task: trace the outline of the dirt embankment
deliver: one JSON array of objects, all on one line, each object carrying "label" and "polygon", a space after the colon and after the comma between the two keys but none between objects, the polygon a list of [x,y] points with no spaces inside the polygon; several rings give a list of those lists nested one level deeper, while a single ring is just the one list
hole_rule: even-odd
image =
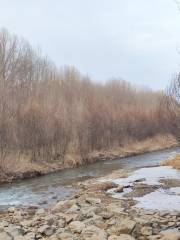
[{"label": "dirt embankment", "polygon": [[97,152],[93,152],[87,155],[87,156],[84,160],[78,156],[73,156],[67,155],[63,161],[54,161],[46,162],[48,161],[32,162],[26,155],[18,156],[14,154],[9,154],[9,155],[4,163],[3,171],[1,171],[0,176],[0,183],[11,182],[17,180],[34,177],[61,170],[67,168],[71,168],[90,163],[94,163],[94,162],[114,159],[137,155],[145,153],[154,151],[161,150],[177,146],[177,142],[175,140],[172,136],[163,136],[159,135],[148,139],[144,141],[129,141],[123,146],[108,150],[101,151]]}]

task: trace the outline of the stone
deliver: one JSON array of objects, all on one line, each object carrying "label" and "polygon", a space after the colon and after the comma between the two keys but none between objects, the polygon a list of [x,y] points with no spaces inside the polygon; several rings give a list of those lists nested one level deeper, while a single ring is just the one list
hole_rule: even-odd
[{"label": "stone", "polygon": [[101,203],[101,199],[97,198],[86,198],[86,202],[93,205],[94,204],[100,204]]},{"label": "stone", "polygon": [[95,225],[95,226],[103,224],[103,222],[102,217],[98,215],[94,215],[93,217],[85,220],[84,223],[89,226],[90,225]]},{"label": "stone", "polygon": [[19,226],[14,225],[10,225],[6,228],[6,232],[13,237],[18,237],[24,234],[24,230]]},{"label": "stone", "polygon": [[180,240],[180,231],[176,230],[168,230],[160,232],[160,234],[162,238],[160,239],[165,240]]},{"label": "stone", "polygon": [[36,213],[37,215],[41,215],[45,214],[45,210],[43,208],[39,208],[41,209],[38,209]]},{"label": "stone", "polygon": [[76,204],[76,200],[72,199],[72,200],[59,201],[51,210],[53,214],[54,213],[62,211],[66,211],[71,208],[72,205]]},{"label": "stone", "polygon": [[109,229],[108,230],[109,234],[111,235],[115,234],[113,235],[127,234],[131,234],[134,229],[136,225],[136,222],[132,220],[126,219],[123,220],[123,219],[119,222],[118,222]]},{"label": "stone", "polygon": [[0,239],[5,240],[13,240],[13,237],[8,234],[9,233],[4,232],[0,232]]},{"label": "stone", "polygon": [[125,187],[120,185],[113,191],[117,193],[122,193],[124,188]]},{"label": "stone", "polygon": [[8,207],[8,212],[11,213],[15,213],[16,209],[17,208],[11,207],[9,209]]},{"label": "stone", "polygon": [[149,236],[152,235],[153,232],[152,227],[147,227],[145,226],[141,228],[141,234],[145,236]]},{"label": "stone", "polygon": [[84,228],[81,235],[83,240],[107,240],[107,233],[103,230],[93,225],[89,226],[86,226],[88,227]]},{"label": "stone", "polygon": [[16,237],[15,236],[13,240],[35,240],[36,238],[35,233],[27,233],[27,234],[22,236]]},{"label": "stone", "polygon": [[112,203],[107,206],[107,211],[109,211],[109,212],[117,214],[118,213],[123,213],[124,212],[124,208],[123,208],[120,206],[114,203]]},{"label": "stone", "polygon": [[69,226],[70,230],[74,233],[81,233],[84,228],[85,228],[85,224],[83,222],[79,221],[74,221],[70,223]]},{"label": "stone", "polygon": [[66,223],[65,219],[59,219],[58,222],[58,227],[63,228],[65,227]]},{"label": "stone", "polygon": [[110,189],[118,187],[118,184],[111,182],[102,182],[104,183],[99,183],[91,185],[90,188],[91,190],[98,191],[106,191]]},{"label": "stone", "polygon": [[56,230],[52,227],[47,226],[49,225],[45,225],[41,226],[39,229],[38,227],[38,232],[42,234],[45,234],[47,236],[51,236],[55,231]]},{"label": "stone", "polygon": [[80,210],[80,208],[77,204],[74,204],[68,209],[67,213],[75,213]]},{"label": "stone", "polygon": [[59,234],[57,239],[60,240],[74,240],[74,238],[72,234],[70,233],[65,233],[67,232]]},{"label": "stone", "polygon": [[107,220],[113,217],[115,215],[113,213],[109,212],[102,212],[97,215],[101,216],[103,219]]},{"label": "stone", "polygon": [[20,221],[21,226],[26,227],[31,227],[32,225],[32,221],[30,220],[25,220],[21,222]]},{"label": "stone", "polygon": [[113,235],[108,238],[108,240],[135,240],[135,238],[130,235],[125,234],[121,234],[120,236]]}]

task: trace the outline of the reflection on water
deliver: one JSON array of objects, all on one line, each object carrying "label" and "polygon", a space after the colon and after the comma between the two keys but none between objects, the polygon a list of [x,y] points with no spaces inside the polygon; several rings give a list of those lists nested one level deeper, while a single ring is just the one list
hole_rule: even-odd
[{"label": "reflection on water", "polygon": [[137,156],[114,160],[110,160],[96,163],[74,169],[70,169],[61,171],[57,173],[53,173],[48,175],[32,179],[24,180],[23,181],[5,185],[0,187],[0,206],[3,207],[9,205],[33,205],[42,204],[46,205],[54,202],[58,199],[63,199],[71,195],[75,192],[75,189],[67,186],[74,182],[88,177],[96,177],[104,175],[111,172],[113,170],[121,169],[122,168],[127,169],[131,169],[144,167],[157,165],[161,160],[166,159],[171,156],[180,151],[180,149],[176,148],[174,149],[154,152]]}]

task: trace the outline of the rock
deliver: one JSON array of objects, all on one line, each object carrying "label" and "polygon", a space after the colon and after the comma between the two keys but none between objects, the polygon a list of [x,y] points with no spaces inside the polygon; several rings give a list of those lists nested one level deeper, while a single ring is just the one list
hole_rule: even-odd
[{"label": "rock", "polygon": [[125,234],[121,234],[120,236],[113,235],[108,238],[108,240],[135,240],[135,238],[130,235]]},{"label": "rock", "polygon": [[58,222],[58,227],[60,228],[64,228],[66,224],[66,223],[65,219],[59,219]]},{"label": "rock", "polygon": [[41,226],[39,229],[38,227],[38,232],[42,234],[45,234],[47,236],[51,236],[55,231],[56,230],[52,227],[47,226],[49,225],[45,225]]},{"label": "rock", "polygon": [[109,212],[117,214],[118,213],[123,213],[124,212],[124,208],[123,208],[115,203],[112,203],[107,206],[107,211],[109,211]]},{"label": "rock", "polygon": [[63,214],[62,216],[63,220],[64,218],[67,224],[68,224],[72,221],[73,221],[77,220],[77,216],[79,215],[75,214]]},{"label": "rock", "polygon": [[91,225],[95,225],[95,226],[103,224],[103,222],[102,217],[98,215],[94,215],[93,217],[85,220],[84,222],[86,225],[87,226]]},{"label": "rock", "polygon": [[97,215],[101,216],[103,219],[107,220],[113,217],[115,215],[113,213],[109,212],[102,212]]},{"label": "rock", "polygon": [[9,225],[9,223],[8,222],[3,220],[3,222],[1,219],[0,224],[0,228],[8,227]]},{"label": "rock", "polygon": [[72,205],[76,204],[76,200],[72,199],[74,200],[70,200],[60,201],[51,209],[52,213],[54,213],[62,211],[64,212],[71,208]]},{"label": "rock", "polygon": [[109,229],[108,230],[109,234],[111,235],[115,234],[113,235],[127,234],[131,234],[134,229],[136,225],[136,222],[132,220],[126,219],[123,220],[123,219],[119,222],[118,222]]},{"label": "rock", "polygon": [[24,230],[19,226],[14,225],[10,225],[5,229],[6,233],[7,233],[11,236],[14,237],[18,237],[23,235],[24,234]]},{"label": "rock", "polygon": [[49,215],[44,217],[44,219],[47,223],[47,225],[52,226],[55,222],[56,221],[59,219],[55,216],[51,214]]},{"label": "rock", "polygon": [[16,209],[17,208],[11,207],[9,209],[8,207],[8,212],[11,213],[15,213]]},{"label": "rock", "polygon": [[74,238],[72,234],[70,233],[63,233],[59,234],[57,239],[60,240],[74,240]]},{"label": "rock", "polygon": [[0,232],[0,239],[5,240],[13,240],[13,237],[8,234],[5,232]]},{"label": "rock", "polygon": [[86,198],[86,202],[93,205],[94,204],[100,204],[101,203],[101,199],[97,198]]},{"label": "rock", "polygon": [[95,226],[91,225],[92,226],[86,226],[88,227],[84,228],[81,235],[83,240],[107,240],[107,233],[103,230]]},{"label": "rock", "polygon": [[45,214],[45,210],[43,208],[39,208],[41,209],[38,209],[36,213],[37,215],[41,215]]},{"label": "rock", "polygon": [[85,224],[83,222],[79,221],[74,221],[70,223],[69,226],[70,230],[74,233],[81,233],[84,228],[85,228]]},{"label": "rock", "polygon": [[161,238],[163,240],[180,240],[180,232],[177,230],[166,230],[168,231],[164,231],[160,232]]},{"label": "rock", "polygon": [[73,204],[70,208],[71,209],[68,209],[67,213],[75,213],[80,210],[80,208],[77,204]]},{"label": "rock", "polygon": [[152,235],[154,236],[150,236],[149,235],[148,240],[158,240],[162,239],[160,235]]},{"label": "rock", "polygon": [[35,240],[36,238],[35,233],[27,233],[27,234],[22,236],[16,237],[12,240]]},{"label": "rock", "polygon": [[20,224],[21,226],[25,227],[25,228],[33,226],[32,225],[32,221],[30,220],[23,220],[25,221],[21,221]]},{"label": "rock", "polygon": [[152,235],[153,232],[152,227],[147,227],[145,226],[141,228],[141,234],[145,236],[149,236]]},{"label": "rock", "polygon": [[103,182],[105,183],[100,183],[91,185],[90,188],[91,190],[98,191],[106,191],[110,189],[118,187],[118,184],[116,184],[112,182]]},{"label": "rock", "polygon": [[125,187],[120,185],[113,191],[117,193],[122,193],[124,188]]}]

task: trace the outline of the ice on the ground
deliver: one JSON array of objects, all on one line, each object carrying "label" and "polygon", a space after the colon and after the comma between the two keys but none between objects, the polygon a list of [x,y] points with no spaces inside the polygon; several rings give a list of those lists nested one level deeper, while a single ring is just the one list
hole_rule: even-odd
[{"label": "ice on the ground", "polygon": [[113,182],[118,184],[121,185],[126,186],[132,183],[141,179],[145,179],[141,182],[150,185],[160,185],[163,183],[159,182],[164,179],[180,179],[180,171],[172,168],[173,167],[167,166],[158,166],[160,167],[156,167],[142,168],[137,170],[133,172],[133,174],[126,178],[120,178],[112,180]]},{"label": "ice on the ground", "polygon": [[[172,211],[180,211],[180,187],[175,187],[167,189],[164,189],[163,186],[161,188],[155,191],[140,197],[133,198],[133,199],[138,201],[138,203],[134,207],[148,209],[153,209]],[[173,179],[180,179],[180,171],[172,168],[173,167],[167,166],[160,166],[158,167],[142,168],[135,171],[128,177],[127,178],[123,178],[113,179],[112,181],[117,184],[121,185],[126,186],[131,186],[134,182],[139,181],[142,183],[149,185],[162,185],[164,184],[160,181],[162,180]],[[110,192],[114,198],[123,198],[125,193],[132,191],[132,187],[129,187],[129,191],[128,188],[124,188],[124,192],[122,193],[115,193],[112,188],[112,190],[109,190],[109,194]]]},{"label": "ice on the ground", "polygon": [[156,191],[138,198],[133,198],[138,201],[138,204],[135,205],[136,208],[151,209],[156,209],[160,211],[180,211],[180,187],[176,187],[178,188],[171,188],[167,190],[162,189],[156,190]]}]

